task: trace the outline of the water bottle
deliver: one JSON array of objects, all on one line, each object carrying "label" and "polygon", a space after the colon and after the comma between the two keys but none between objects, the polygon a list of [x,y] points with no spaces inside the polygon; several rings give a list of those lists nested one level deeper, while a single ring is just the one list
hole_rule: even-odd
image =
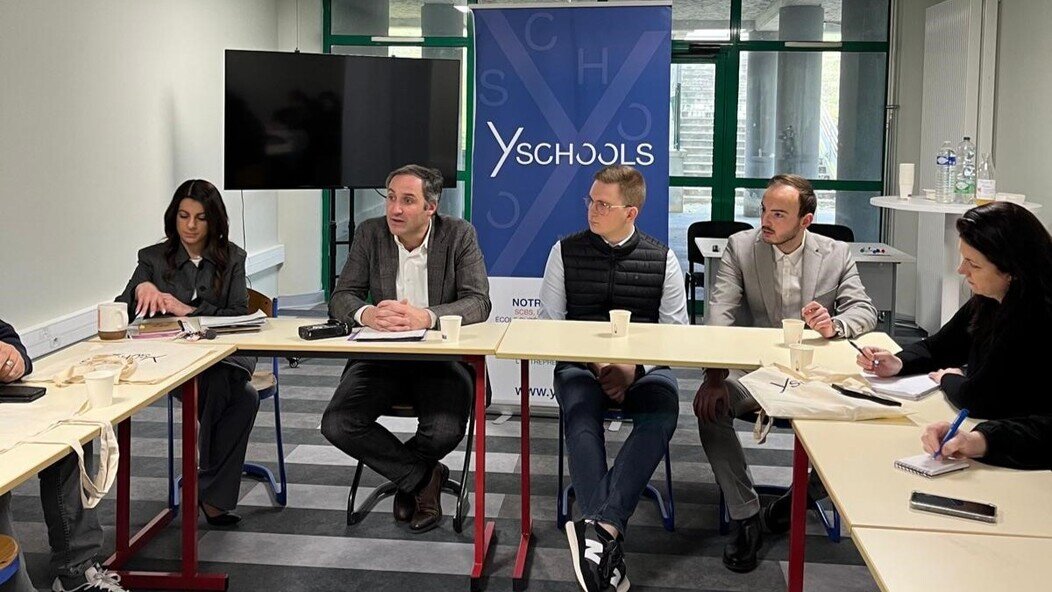
[{"label": "water bottle", "polygon": [[991,157],[988,153],[984,153],[981,158],[979,167],[977,172],[976,195],[976,205],[983,205],[991,202],[995,200],[996,190],[996,186],[994,165]]},{"label": "water bottle", "polygon": [[954,201],[959,204],[972,204],[975,198],[976,188],[976,149],[970,138],[965,136],[957,148],[958,164],[954,187]]},{"label": "water bottle", "polygon": [[937,170],[936,183],[936,190],[935,199],[940,203],[952,203],[954,198],[955,173],[956,163],[956,154],[953,149],[951,142],[946,139],[940,149],[936,159]]}]

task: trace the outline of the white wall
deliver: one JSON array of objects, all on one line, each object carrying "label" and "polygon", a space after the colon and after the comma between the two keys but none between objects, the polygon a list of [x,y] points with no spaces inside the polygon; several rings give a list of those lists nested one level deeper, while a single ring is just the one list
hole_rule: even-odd
[{"label": "white wall", "polygon": [[1052,53],[1052,3],[1047,0],[1000,0],[994,131],[994,157],[998,190],[1026,194],[1027,200],[1041,203],[1043,207],[1039,214],[1047,227],[1052,219],[1052,188],[1046,176],[1052,151],[1052,109],[1048,106],[1052,95],[1052,72],[1048,60]]},{"label": "white wall", "polygon": [[[121,291],[134,266],[136,250],[163,237],[162,213],[178,183],[188,177],[203,177],[222,187],[223,50],[228,49],[277,49],[279,33],[279,3],[275,0],[184,0],[172,2],[52,0],[48,2],[8,1],[0,3],[0,179],[0,317],[21,327],[42,323],[110,299]],[[278,206],[274,192],[245,192],[247,234],[243,235],[241,193],[229,191],[224,196],[231,219],[231,237],[238,243],[246,242],[250,254],[279,244]],[[254,287],[273,294],[278,290],[276,271],[252,277]],[[320,17],[310,26],[318,30]]]}]

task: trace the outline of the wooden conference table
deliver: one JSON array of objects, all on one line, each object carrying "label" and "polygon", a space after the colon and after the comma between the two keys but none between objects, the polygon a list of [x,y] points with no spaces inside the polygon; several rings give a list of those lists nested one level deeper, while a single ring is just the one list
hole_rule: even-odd
[{"label": "wooden conference table", "polygon": [[[181,502],[184,508],[197,508],[197,375],[236,351],[231,345],[211,345],[207,346],[207,353],[185,369],[157,384],[147,385],[120,384],[115,388],[113,405],[88,411],[76,419],[106,421],[116,425],[119,450],[117,484],[117,500],[115,553],[104,562],[107,567],[119,571],[122,577],[122,583],[133,589],[170,589],[227,590],[228,580],[226,574],[204,574],[198,572],[197,539],[197,511],[183,511],[181,571],[177,572],[152,572],[120,571],[122,566],[142,547],[174,519],[173,509],[163,510],[134,536],[130,535],[131,440],[131,417],[176,388],[182,388],[182,472],[185,479]],[[0,455],[0,495],[7,492],[72,452],[68,445],[25,442]],[[78,440],[83,444],[99,436],[101,431],[95,427],[74,424],[58,426],[37,437],[58,440]],[[82,392],[87,388],[82,384],[60,388],[48,383],[39,383],[49,389],[46,397],[59,397],[74,391]]]},{"label": "wooden conference table", "polygon": [[[789,349],[783,345],[782,329],[646,324],[633,323],[627,337],[613,338],[607,322],[517,320],[511,322],[497,349],[496,358],[520,360],[521,392],[529,392],[529,360],[646,364],[690,368],[710,367],[755,370],[766,363],[789,363]],[[521,591],[526,582],[525,564],[528,556],[532,529],[529,504],[529,397],[522,397],[522,480],[521,537],[513,575],[514,588]],[[815,363],[830,370],[854,372],[856,352],[845,340],[825,340],[809,329],[804,335],[804,343],[815,346]],[[804,547],[804,513],[802,503],[799,515],[794,512],[791,533],[789,577],[791,590],[802,590]],[[807,454],[797,439],[794,450],[793,490],[795,499],[805,501],[808,463]],[[860,344],[898,350],[897,345],[884,333],[868,333],[857,340]]]}]

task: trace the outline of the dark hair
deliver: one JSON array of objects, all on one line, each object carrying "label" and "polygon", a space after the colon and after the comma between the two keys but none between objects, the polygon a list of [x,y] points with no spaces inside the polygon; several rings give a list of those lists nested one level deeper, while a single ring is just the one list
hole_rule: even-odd
[{"label": "dark hair", "polygon": [[196,179],[184,181],[176,190],[171,201],[164,214],[165,243],[165,257],[168,265],[164,274],[165,280],[170,281],[174,275],[176,268],[175,260],[181,244],[177,228],[177,218],[180,205],[183,199],[189,198],[200,203],[203,207],[208,228],[205,246],[202,254],[212,260],[216,268],[216,272],[213,282],[214,293],[218,295],[223,285],[225,273],[228,265],[229,239],[229,225],[227,213],[220,192],[213,184],[205,180]]},{"label": "dark hair", "polygon": [[767,189],[777,185],[783,185],[791,187],[798,191],[799,199],[799,212],[797,216],[802,217],[808,214],[816,214],[818,202],[812,184],[805,178],[801,176],[792,174],[778,174],[771,178],[767,185]]},{"label": "dark hair", "polygon": [[422,180],[424,197],[426,201],[437,207],[440,199],[443,187],[443,178],[441,173],[438,169],[430,168],[414,164],[407,164],[391,172],[388,176],[385,182],[385,187],[390,187],[391,180],[395,177],[401,175],[410,175]]},{"label": "dark hair", "polygon": [[956,223],[956,228],[962,241],[978,251],[1002,272],[1009,275],[1011,280],[1008,290],[1000,305],[993,299],[976,295],[968,302],[973,310],[971,329],[975,338],[984,338],[1007,327],[1016,327],[1030,319],[1046,318],[1052,308],[1052,237],[1035,215],[1025,208],[1013,203],[1000,201],[968,209]]},{"label": "dark hair", "polygon": [[605,184],[617,184],[625,205],[641,209],[645,202],[646,190],[644,177],[637,169],[627,165],[612,165],[601,168],[594,176],[594,180]]}]

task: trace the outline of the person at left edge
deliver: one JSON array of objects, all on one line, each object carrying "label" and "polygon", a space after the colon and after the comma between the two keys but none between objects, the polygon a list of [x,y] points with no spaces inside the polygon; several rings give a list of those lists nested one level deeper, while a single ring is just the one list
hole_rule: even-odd
[{"label": "person at left edge", "polygon": [[[460,315],[464,326],[485,321],[491,311],[488,277],[474,227],[467,221],[437,214],[444,179],[438,170],[411,164],[392,171],[386,181],[385,216],[365,220],[357,226],[346,261],[328,306],[331,318],[381,331],[433,329],[442,315]],[[450,471],[440,460],[456,448],[466,431],[475,379],[467,364],[449,361],[350,360],[322,418],[321,431],[328,441],[396,484],[394,515],[397,522],[408,522],[411,533],[423,533],[438,526],[442,516],[440,493]],[[397,402],[411,402],[420,420],[415,435],[404,443],[376,421]]]},{"label": "person at left edge", "polygon": [[[228,216],[220,193],[212,183],[204,180],[187,180],[177,188],[164,215],[165,241],[139,250],[137,265],[124,291],[116,301],[128,303],[129,317],[162,315],[187,316],[235,316],[248,314],[248,302],[245,270],[246,252],[229,240]],[[250,381],[257,359],[243,356],[231,356],[198,376],[199,453],[200,457],[199,480],[200,505],[209,523],[215,526],[232,526],[241,520],[233,511],[237,505],[241,477],[250,434],[259,408],[259,396]]]}]

